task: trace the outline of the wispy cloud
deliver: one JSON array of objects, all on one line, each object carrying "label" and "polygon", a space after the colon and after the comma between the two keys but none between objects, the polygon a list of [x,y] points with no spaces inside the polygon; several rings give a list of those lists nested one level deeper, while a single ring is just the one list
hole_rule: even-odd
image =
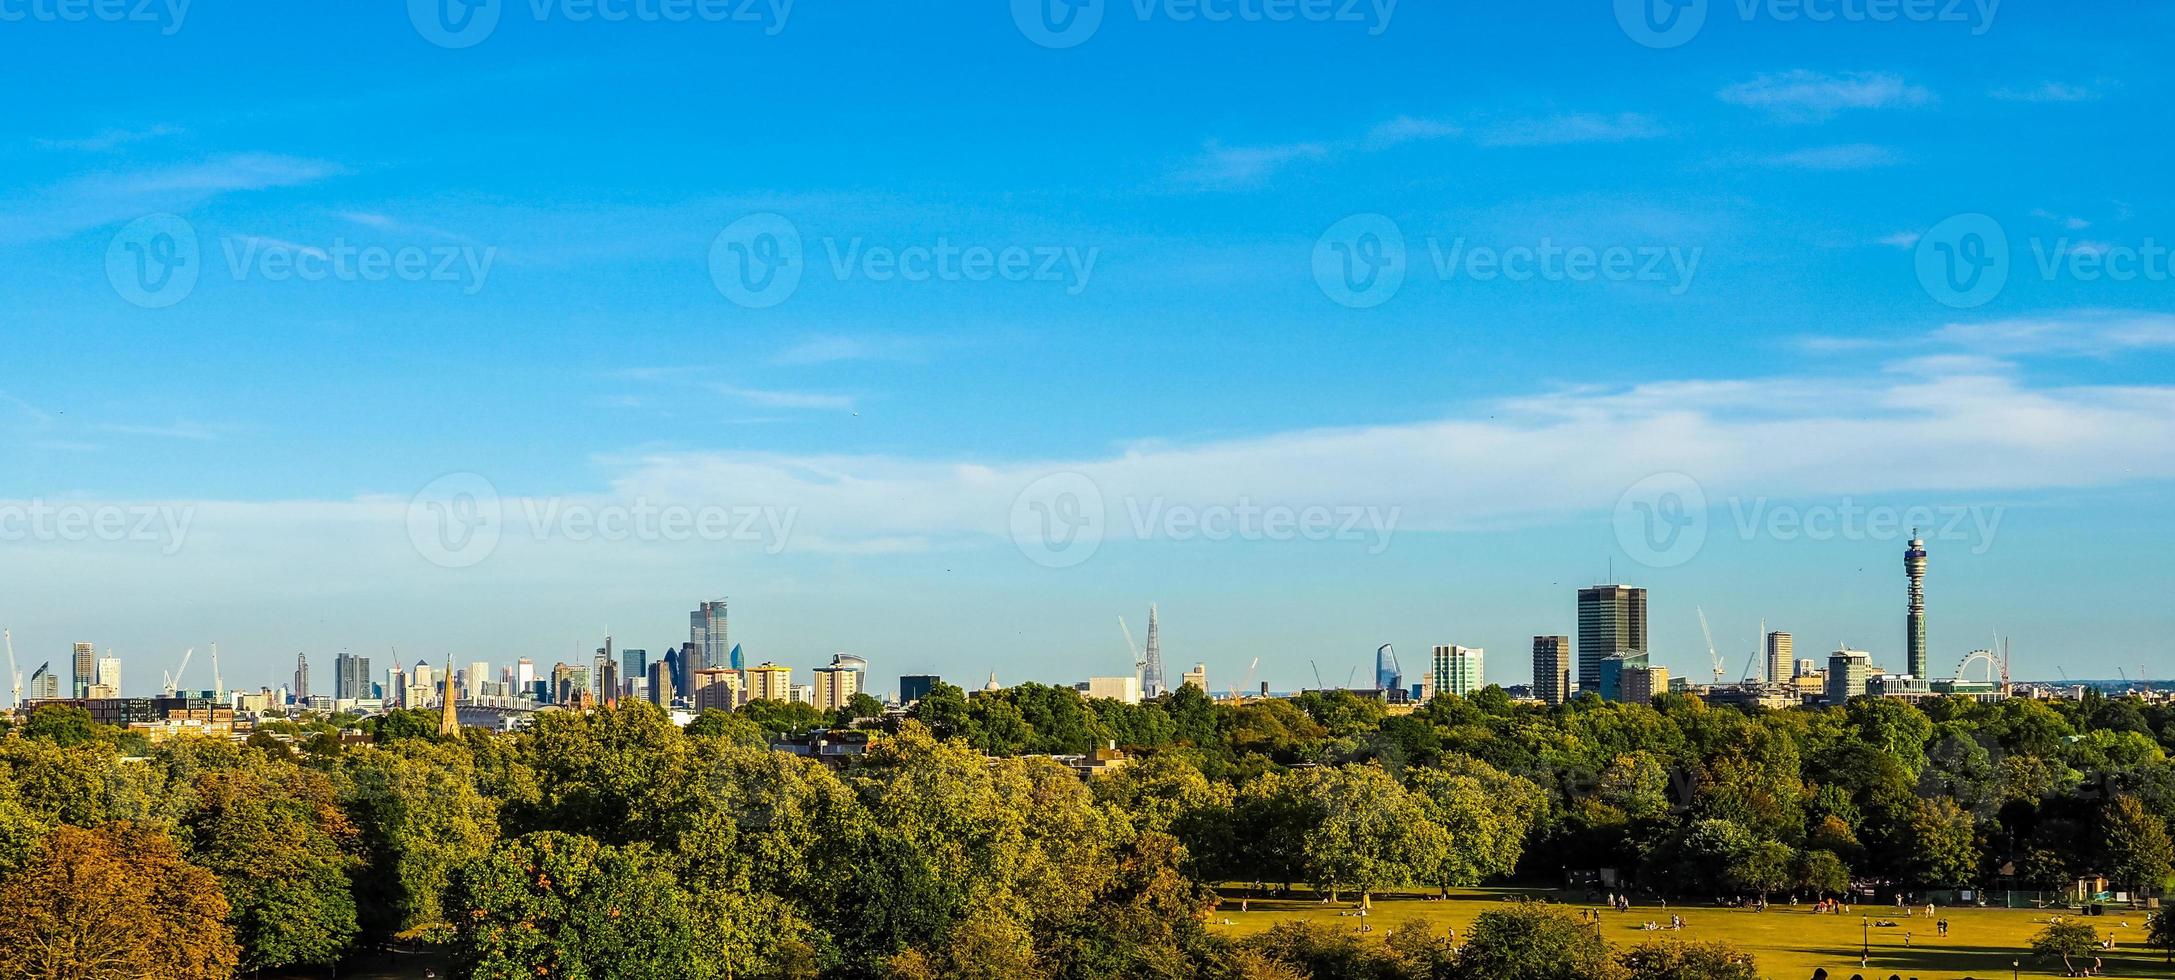
[{"label": "wispy cloud", "polygon": [[39,148],[49,150],[79,152],[105,152],[136,143],[182,135],[186,131],[179,127],[165,124],[157,124],[137,129],[109,128],[89,137],[66,139],[51,139],[41,138],[34,141]]},{"label": "wispy cloud", "polygon": [[97,431],[120,435],[192,441],[215,441],[218,437],[210,427],[192,421],[178,420],[168,425],[117,424],[100,424],[92,427]]},{"label": "wispy cloud", "polygon": [[1901,249],[1910,249],[1915,247],[1922,237],[1922,233],[1915,231],[1900,231],[1884,237],[1878,240],[1878,244]]},{"label": "wispy cloud", "polygon": [[1771,155],[1763,159],[1770,166],[1792,169],[1831,171],[1866,169],[1893,165],[1900,162],[1900,156],[1890,148],[1868,144],[1846,144],[1808,148]]},{"label": "wispy cloud", "polygon": [[1936,101],[1929,90],[1889,73],[1826,74],[1802,69],[1783,73],[1766,74],[1723,88],[1717,96],[1726,103],[1757,109],[1780,121],[1798,123],[1827,121],[1843,111],[1923,106]]},{"label": "wispy cloud", "polygon": [[811,338],[782,350],[770,360],[778,366],[809,366],[852,361],[905,361],[914,359],[928,347],[924,341],[914,338],[877,338],[834,336],[822,336]]},{"label": "wispy cloud", "polygon": [[2098,101],[2109,91],[2119,86],[2111,82],[2075,83],[2055,81],[2047,81],[2036,85],[2006,86],[1992,90],[1989,94],[1992,98],[2007,101],[2030,103],[2081,103]]},{"label": "wispy cloud", "polygon": [[823,393],[748,388],[726,385],[716,385],[711,388],[719,394],[765,408],[835,411],[853,411],[856,402],[851,396]]},{"label": "wispy cloud", "polygon": [[1464,129],[1460,125],[1442,120],[1402,116],[1378,124],[1369,132],[1368,144],[1377,147],[1388,147],[1413,142],[1453,138],[1464,134]]},{"label": "wispy cloud", "polygon": [[334,217],[358,226],[392,234],[423,236],[464,242],[471,241],[467,236],[435,226],[407,221],[383,213],[351,210],[333,211]]},{"label": "wispy cloud", "polygon": [[1181,171],[1179,178],[1184,183],[1201,188],[1226,190],[1249,189],[1263,185],[1272,177],[1294,163],[1327,159],[1332,153],[1329,145],[1313,142],[1252,146],[1226,146],[1212,140],[1200,154]]},{"label": "wispy cloud", "polygon": [[2090,227],[2092,222],[2080,217],[2060,214],[2044,209],[2034,209],[2031,213],[2033,217],[2052,222],[2062,225],[2066,230],[2080,231]]},{"label": "wispy cloud", "polygon": [[1635,113],[1607,115],[1581,113],[1543,118],[1512,121],[1490,125],[1480,137],[1481,145],[1501,147],[1548,146],[1597,142],[1618,142],[1662,136],[1664,131],[1648,117]]},{"label": "wispy cloud", "polygon": [[271,154],[230,154],[195,163],[94,174],[0,201],[0,245],[59,239],[92,228],[159,212],[180,212],[226,194],[310,184],[343,172],[340,166],[326,161]]},{"label": "wispy cloud", "polygon": [[2001,355],[2042,354],[2103,357],[2135,351],[2175,349],[2175,314],[2095,310],[2057,316],[2012,318],[1980,323],[1958,323],[1943,327],[1932,338],[1939,342]]}]

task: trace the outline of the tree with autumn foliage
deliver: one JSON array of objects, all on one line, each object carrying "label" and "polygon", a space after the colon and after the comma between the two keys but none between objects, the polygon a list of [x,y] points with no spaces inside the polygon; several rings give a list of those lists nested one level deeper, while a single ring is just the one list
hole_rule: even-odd
[{"label": "tree with autumn foliage", "polygon": [[126,977],[158,977],[170,980],[228,980],[238,967],[240,950],[227,923],[229,906],[214,875],[185,861],[170,836],[123,822],[93,830],[61,825],[42,841],[23,867],[0,884],[0,976],[64,980],[99,980]]}]

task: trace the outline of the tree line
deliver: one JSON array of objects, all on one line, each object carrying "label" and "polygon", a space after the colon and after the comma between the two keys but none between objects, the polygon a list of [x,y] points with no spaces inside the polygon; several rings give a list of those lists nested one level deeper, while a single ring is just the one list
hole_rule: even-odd
[{"label": "tree line", "polygon": [[[900,718],[862,702],[832,714],[762,701],[678,727],[651,705],[537,714],[526,732],[439,735],[425,712],[270,724],[244,743],[186,737],[151,745],[64,705],[47,705],[0,738],[0,932],[0,977],[203,977],[334,964],[364,949],[438,947],[469,977],[842,977],[1735,977],[1751,960],[1727,948],[1661,944],[1626,951],[1586,945],[1555,908],[1505,907],[1459,943],[1415,929],[1364,938],[1294,924],[1236,941],[1211,926],[1219,897],[1306,886],[1344,898],[1495,883],[1562,884],[1568,872],[1614,867],[1639,890],[1681,897],[1833,895],[1859,882],[1906,890],[2005,887],[2056,890],[2089,873],[2147,892],[2175,877],[2175,709],[2122,700],[1903,703],[1873,698],[1836,708],[1749,712],[1671,695],[1652,704],[1517,705],[1496,688],[1400,712],[1343,692],[1219,705],[1191,687],[1136,706],[1034,684],[971,696],[944,684]],[[843,725],[868,729],[868,752],[839,767],[770,749],[774,737]],[[1115,745],[1130,764],[1087,781],[1050,757]],[[1490,960],[1555,936],[1550,960]]]}]

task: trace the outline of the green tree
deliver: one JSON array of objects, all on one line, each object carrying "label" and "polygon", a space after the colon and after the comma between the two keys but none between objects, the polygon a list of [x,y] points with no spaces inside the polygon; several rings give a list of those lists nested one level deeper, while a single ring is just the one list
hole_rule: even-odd
[{"label": "green tree", "polygon": [[437,737],[440,718],[437,713],[422,709],[394,709],[375,719],[369,728],[375,744],[384,745],[404,739],[432,739]]},{"label": "green tree", "polygon": [[1410,771],[1410,779],[1429,820],[1447,832],[1448,844],[1427,876],[1446,894],[1449,888],[1475,886],[1488,878],[1512,873],[1523,855],[1525,840],[1545,811],[1546,799],[1539,787],[1527,780],[1504,773],[1481,760],[1453,755],[1436,767]]},{"label": "green tree", "polygon": [[1419,799],[1378,766],[1369,764],[1311,771],[1312,786],[1322,818],[1307,833],[1302,847],[1310,878],[1317,888],[1326,888],[1333,894],[1344,886],[1359,891],[1363,901],[1377,889],[1417,884],[1426,874],[1442,866],[1451,844],[1449,834],[1433,821]]},{"label": "green tree", "polygon": [[2066,975],[2075,976],[2073,958],[2091,956],[2099,946],[2100,940],[2095,928],[2077,919],[2057,919],[2034,937],[2030,948],[2034,954],[2044,959],[2061,959]]},{"label": "green tree", "polygon": [[455,874],[449,900],[454,929],[451,948],[463,975],[485,980],[526,980],[543,977],[589,980],[630,980],[668,977],[701,980],[725,976],[725,960],[750,953],[720,944],[707,914],[696,906],[668,869],[638,849],[622,851],[583,836],[544,832],[505,842]]},{"label": "green tree", "polygon": [[2152,916],[2147,925],[2147,944],[2152,947],[2161,950],[2168,962],[2175,963],[2175,910],[2164,908]]},{"label": "green tree", "polygon": [[87,709],[67,704],[48,703],[37,706],[18,731],[26,738],[41,739],[65,747],[83,744],[96,739],[98,728]]},{"label": "green tree", "polygon": [[1483,912],[1475,920],[1459,955],[1454,976],[1459,980],[1616,980],[1622,976],[1620,967],[1612,960],[1607,945],[1592,926],[1579,921],[1569,909],[1530,903],[1522,903]]},{"label": "green tree", "polygon": [[2149,811],[2137,797],[2125,795],[2112,798],[2102,813],[2102,845],[2109,877],[2141,892],[2166,888],[2175,873],[2175,842],[2171,842],[2165,820]]},{"label": "green tree", "polygon": [[342,755],[339,770],[341,802],[356,824],[366,870],[356,877],[363,928],[376,935],[426,930],[446,924],[442,901],[455,868],[488,851],[499,840],[499,805],[480,790],[475,756],[462,743],[405,739],[386,750],[368,748]]},{"label": "green tree", "polygon": [[1761,980],[1753,956],[1721,942],[1698,943],[1661,941],[1643,944],[1621,955],[1619,961],[1624,969],[1623,980]]},{"label": "green tree", "polygon": [[967,737],[970,724],[967,698],[965,692],[957,686],[940,681],[933,685],[928,693],[908,709],[908,717],[924,725],[939,739]]},{"label": "green tree", "polygon": [[1850,870],[1834,852],[1823,850],[1810,850],[1799,853],[1794,866],[1796,886],[1822,897],[1841,894],[1850,887]]},{"label": "green tree", "polygon": [[360,929],[349,875],[360,862],[353,853],[357,834],[335,801],[330,779],[290,763],[262,762],[255,766],[204,773],[198,780],[184,823],[192,859],[218,876],[231,908],[231,920],[243,949],[242,968],[254,971],[298,965],[330,965],[340,960]]}]

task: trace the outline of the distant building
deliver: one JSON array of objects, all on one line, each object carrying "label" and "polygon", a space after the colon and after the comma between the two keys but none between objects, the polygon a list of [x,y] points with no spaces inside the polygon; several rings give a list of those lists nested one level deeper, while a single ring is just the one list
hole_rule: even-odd
[{"label": "distant building", "polygon": [[687,672],[725,665],[730,647],[729,640],[728,601],[722,598],[717,600],[702,602],[690,616],[690,633],[688,647],[683,647],[683,671]]},{"label": "distant building", "polygon": [[1471,695],[1484,687],[1484,651],[1478,648],[1469,648],[1453,645],[1437,645],[1433,650],[1434,691],[1452,693],[1462,697]]},{"label": "distant building", "polygon": [[306,653],[298,653],[297,666],[294,673],[292,692],[292,696],[297,704],[306,702],[310,693],[310,676]]},{"label": "distant building", "polygon": [[1928,553],[1924,541],[1916,536],[1914,531],[1914,538],[1908,542],[1905,559],[1908,605],[1906,647],[1906,673],[1916,678],[1927,678],[1930,669],[1929,662],[1924,585],[1928,564]]},{"label": "distant building", "polygon": [[1565,703],[1570,699],[1575,678],[1572,646],[1569,636],[1535,636],[1533,642],[1534,698],[1545,704],[1556,705]]},{"label": "distant building", "polygon": [[793,691],[792,672],[790,668],[767,662],[745,671],[747,700],[763,700],[783,702],[794,701]]},{"label": "distant building", "polygon": [[95,683],[96,657],[95,644],[88,642],[78,642],[73,645],[72,656],[73,676],[72,681],[72,696],[79,699],[89,698],[89,688]]},{"label": "distant building", "polygon": [[116,699],[121,697],[121,661],[109,651],[108,655],[98,658],[96,665],[95,679],[90,688],[90,698]]},{"label": "distant building", "polygon": [[743,673],[720,667],[702,669],[693,673],[695,686],[690,693],[691,707],[698,712],[709,709],[731,711],[743,705]]},{"label": "distant building", "polygon": [[1612,657],[1635,655],[1644,656],[1648,651],[1647,612],[1647,591],[1641,588],[1612,584],[1579,589],[1577,596],[1578,626],[1578,669],[1580,690],[1599,690],[1602,662]]},{"label": "distant building", "polygon": [[1628,702],[1631,686],[1637,682],[1627,680],[1632,675],[1643,675],[1649,668],[1647,654],[1640,652],[1607,657],[1602,663],[1598,682],[1597,693],[1603,700],[1614,703]]},{"label": "distant building", "polygon": [[899,700],[902,705],[910,705],[927,697],[935,685],[942,682],[939,675],[905,675],[900,678],[899,687]]},{"label": "distant building", "polygon": [[1382,690],[1398,690],[1405,687],[1400,665],[1396,658],[1392,644],[1384,644],[1378,647],[1376,658],[1376,688]]},{"label": "distant building", "polygon": [[1627,670],[1620,675],[1623,702],[1634,704],[1651,704],[1656,695],[1667,692],[1671,689],[1670,678],[1666,667],[1644,666],[1643,668]]},{"label": "distant building", "polygon": [[335,658],[334,699],[362,699],[371,697],[370,660],[366,657],[360,657],[342,650]]},{"label": "distant building", "polygon": [[814,669],[812,705],[823,711],[834,711],[846,707],[855,695],[865,690],[865,679],[868,665],[866,659],[841,652],[834,655],[829,665]]},{"label": "distant building", "polygon": [[60,677],[51,670],[49,663],[43,663],[31,675],[24,697],[36,700],[55,700],[61,697]]},{"label": "distant building", "polygon": [[1142,699],[1142,685],[1139,676],[1128,675],[1120,677],[1093,677],[1077,688],[1087,697],[1093,699],[1109,699],[1137,705]]},{"label": "distant building", "polygon": [[672,707],[675,693],[669,664],[663,660],[650,664],[648,674],[648,697],[651,703],[668,710]]},{"label": "distant building", "polygon": [[620,676],[624,678],[630,688],[636,683],[645,681],[649,673],[649,659],[646,649],[623,649],[620,654],[621,671]]},{"label": "distant building", "polygon": [[1205,664],[1198,663],[1191,669],[1182,674],[1182,686],[1189,684],[1205,694],[1209,691]]},{"label": "distant building", "polygon": [[1766,681],[1771,684],[1787,683],[1794,678],[1796,663],[1794,656],[1792,634],[1785,632],[1769,632],[1766,637]]},{"label": "distant building", "polygon": [[1794,676],[1801,678],[1822,674],[1822,669],[1817,660],[1809,659],[1798,659],[1796,663],[1796,672]]},{"label": "distant building", "polygon": [[1831,705],[1841,705],[1853,698],[1867,695],[1873,671],[1869,653],[1844,649],[1830,655],[1826,678],[1826,702]]}]

